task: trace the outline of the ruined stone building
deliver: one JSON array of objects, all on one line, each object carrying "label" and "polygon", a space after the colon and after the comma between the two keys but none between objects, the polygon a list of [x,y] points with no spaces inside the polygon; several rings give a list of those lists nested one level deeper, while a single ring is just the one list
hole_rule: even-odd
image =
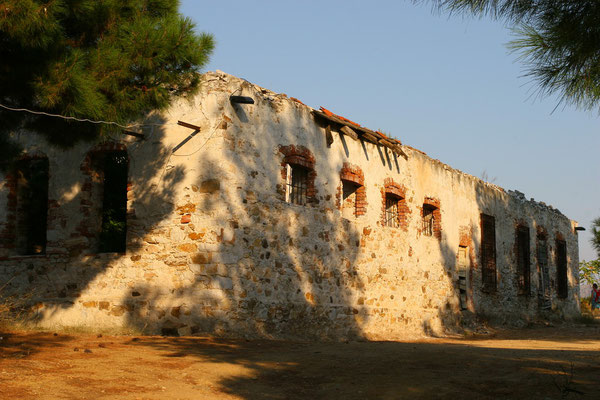
[{"label": "ruined stone building", "polygon": [[28,304],[31,319],[43,326],[132,327],[147,333],[203,333],[231,336],[263,337],[396,339],[454,329],[462,319],[476,315],[502,322],[524,321],[553,315],[567,319],[579,314],[577,225],[557,210],[454,169],[379,132],[368,129],[323,108],[316,110],[282,94],[277,94],[222,72],[206,73],[201,91],[194,99],[182,99],[164,113],[149,115],[143,125],[111,141],[96,144],[79,143],[69,150],[56,150],[30,131],[13,134],[26,149],[20,161],[3,176],[0,197],[1,251],[0,274],[3,296],[16,295]]}]

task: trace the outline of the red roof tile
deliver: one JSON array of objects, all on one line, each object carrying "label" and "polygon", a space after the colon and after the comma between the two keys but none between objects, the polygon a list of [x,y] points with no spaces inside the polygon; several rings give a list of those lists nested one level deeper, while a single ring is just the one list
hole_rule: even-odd
[{"label": "red roof tile", "polygon": [[339,115],[335,114],[321,106],[320,109],[320,110],[328,116],[333,116],[338,118],[342,120],[358,127],[361,127],[361,125],[346,118]]},{"label": "red roof tile", "polygon": [[294,97],[290,97],[290,99],[303,105],[305,105],[303,102],[298,99]]}]

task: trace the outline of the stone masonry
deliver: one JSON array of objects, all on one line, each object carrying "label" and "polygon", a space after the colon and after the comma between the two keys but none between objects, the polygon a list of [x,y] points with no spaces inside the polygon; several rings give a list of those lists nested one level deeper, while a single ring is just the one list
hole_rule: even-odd
[{"label": "stone masonry", "polygon": [[[462,319],[477,315],[508,323],[552,316],[571,318],[579,314],[577,225],[557,210],[453,169],[419,151],[327,111],[319,112],[295,100],[218,71],[204,74],[202,91],[192,99],[181,99],[166,113],[149,115],[140,130],[145,139],[124,135],[105,143],[79,143],[69,150],[54,149],[32,132],[14,132],[26,150],[23,157],[48,158],[48,209],[45,251],[35,255],[20,255],[14,245],[23,230],[19,228],[18,180],[8,171],[0,188],[0,285],[5,285],[2,295],[17,295],[27,299],[31,320],[42,326],[85,326],[91,328],[133,327],[147,333],[197,334],[244,337],[340,339],[357,337],[390,340],[432,334],[455,328]],[[102,176],[93,160],[102,151],[126,151],[128,159],[127,188],[127,236],[125,253],[99,253],[97,245],[102,205]],[[230,102],[230,94],[252,98],[254,105]],[[482,217],[492,224],[482,247]],[[530,241],[517,246],[517,229]],[[177,124],[178,120],[201,128],[194,136],[194,129]]]}]

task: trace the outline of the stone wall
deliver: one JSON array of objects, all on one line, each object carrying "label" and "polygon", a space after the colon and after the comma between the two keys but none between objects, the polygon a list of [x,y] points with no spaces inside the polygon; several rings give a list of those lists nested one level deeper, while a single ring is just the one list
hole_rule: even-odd
[{"label": "stone wall", "polygon": [[[358,140],[334,130],[328,146],[325,126],[316,121],[309,106],[220,72],[205,74],[203,90],[195,99],[178,101],[167,113],[148,116],[144,129],[145,140],[124,136],[116,143],[78,144],[68,151],[55,150],[32,132],[14,133],[30,154],[44,154],[49,159],[48,240],[45,255],[16,255],[8,239],[1,242],[0,283],[7,283],[4,294],[24,294],[30,299],[31,318],[43,326],[134,327],[148,333],[207,333],[227,336],[268,337],[397,339],[452,330],[466,316],[480,314],[507,322],[524,321],[553,314],[567,318],[578,315],[578,245],[573,222],[556,210],[453,169],[415,149],[402,145],[406,158],[385,147]],[[97,253],[97,224],[90,219],[101,204],[94,192],[94,179],[89,167],[90,154],[105,146],[128,150],[129,164],[127,203],[127,253]],[[495,291],[482,292],[480,214],[495,216],[497,285]],[[520,224],[530,228],[530,294],[518,294],[515,227]],[[308,200],[305,206],[286,203],[286,163],[301,165],[309,170]],[[551,309],[539,310],[538,232],[545,232],[548,249]],[[556,296],[556,238],[567,242],[568,298]],[[14,229],[11,225],[11,179],[5,179],[0,191],[0,230],[9,238]],[[465,245],[468,256],[467,310],[459,310],[458,248]],[[399,228],[384,226],[386,191],[398,197]],[[357,184],[355,212],[344,212],[342,180]],[[435,235],[423,234],[423,205],[434,207]],[[200,132],[175,151],[171,151],[194,131],[176,124],[180,120],[200,127]],[[229,95],[233,93],[254,98],[254,105],[230,104]]]}]

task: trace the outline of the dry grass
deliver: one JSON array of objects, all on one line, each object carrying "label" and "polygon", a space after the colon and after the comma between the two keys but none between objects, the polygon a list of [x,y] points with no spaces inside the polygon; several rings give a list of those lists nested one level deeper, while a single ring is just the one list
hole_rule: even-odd
[{"label": "dry grass", "polygon": [[34,326],[30,324],[27,330],[41,332],[56,332],[69,335],[83,335],[90,334],[94,335],[99,334],[113,336],[142,336],[146,333],[135,327],[121,327],[117,326],[113,327],[91,327],[87,325],[54,325]]},{"label": "dry grass", "polygon": [[20,293],[18,296],[5,294],[5,289],[14,277],[0,285],[0,330],[13,330],[26,329],[31,327],[29,322],[31,313],[31,308],[30,306],[34,291],[32,290],[26,293]]}]

